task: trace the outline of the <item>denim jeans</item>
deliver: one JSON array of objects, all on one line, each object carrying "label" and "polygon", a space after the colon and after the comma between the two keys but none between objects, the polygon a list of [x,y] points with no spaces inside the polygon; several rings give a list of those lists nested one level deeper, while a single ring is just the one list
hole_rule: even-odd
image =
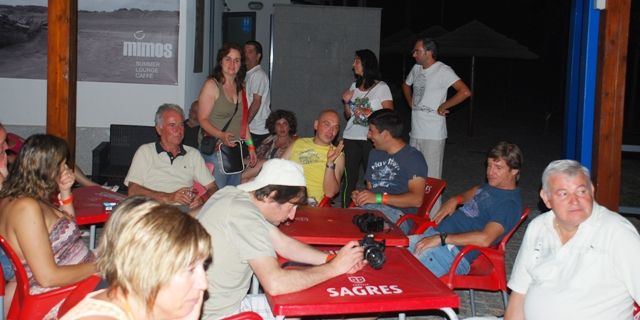
[{"label": "denim jeans", "polygon": [[2,265],[2,269],[5,282],[6,281],[13,279],[15,275],[14,272],[12,263],[9,258],[5,253],[4,250],[0,248],[0,264]]},{"label": "denim jeans", "polygon": [[[417,255],[414,253],[416,245],[421,239],[431,236],[436,236],[440,233],[433,228],[429,228],[422,235],[413,235],[409,236],[410,243],[409,245],[409,249],[423,265],[425,265],[437,278],[449,272],[449,270],[459,250],[456,246],[439,246],[427,249]],[[456,269],[456,274],[466,274],[470,271],[470,266],[466,259],[463,258]]]},{"label": "denim jeans", "polygon": [[216,151],[210,155],[202,154],[205,162],[212,163],[214,167],[213,173],[216,184],[219,190],[228,185],[232,186],[236,186],[240,184],[241,178],[241,173],[234,174],[230,175],[225,174],[222,170],[222,165],[220,161],[219,151]]}]

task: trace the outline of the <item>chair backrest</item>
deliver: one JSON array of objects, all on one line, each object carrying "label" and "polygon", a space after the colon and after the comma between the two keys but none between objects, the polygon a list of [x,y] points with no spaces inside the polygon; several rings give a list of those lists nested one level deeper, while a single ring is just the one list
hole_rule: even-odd
[{"label": "chair backrest", "polygon": [[226,318],[223,318],[223,320],[260,320],[264,319],[257,313],[253,312],[242,312],[237,314],[236,314]]},{"label": "chair backrest", "polygon": [[520,219],[519,220],[515,226],[502,238],[498,245],[498,249],[503,252],[505,251],[507,243],[514,233],[527,218],[529,214],[530,210],[529,208],[525,208],[521,215]]},{"label": "chair backrest", "polygon": [[423,200],[422,204],[418,210],[417,216],[422,217],[430,216],[429,214],[436,201],[443,191],[446,186],[446,181],[441,179],[427,177],[425,187],[425,191]]},{"label": "chair backrest", "polygon": [[158,137],[156,130],[154,126],[123,125],[117,124],[110,124],[110,165],[130,166],[134,154],[139,147],[143,144],[156,141]]},{"label": "chair backrest", "polygon": [[74,284],[50,290],[43,293],[32,295],[30,292],[29,283],[26,271],[21,261],[9,244],[6,239],[0,236],[0,245],[13,264],[16,282],[16,289],[8,312],[7,319],[12,320],[17,319],[22,320],[41,319],[56,305],[66,298],[67,295],[75,288],[76,284]]},{"label": "chair backrest", "polygon": [[320,201],[317,206],[318,207],[323,208],[327,208],[331,207],[331,200],[333,199],[325,195]]},{"label": "chair backrest", "polygon": [[70,310],[82,300],[84,299],[86,295],[93,291],[100,282],[102,278],[96,275],[92,275],[79,283],[77,287],[69,294],[59,309],[57,315],[58,318],[60,318],[66,314]]},{"label": "chair backrest", "polygon": [[24,301],[29,293],[29,284],[28,277],[20,259],[14,251],[9,244],[6,239],[0,236],[0,245],[9,259],[11,260],[14,269],[16,282],[17,284],[9,312],[9,316],[19,311],[11,311],[19,307],[14,307],[14,305],[18,306],[23,305]]}]

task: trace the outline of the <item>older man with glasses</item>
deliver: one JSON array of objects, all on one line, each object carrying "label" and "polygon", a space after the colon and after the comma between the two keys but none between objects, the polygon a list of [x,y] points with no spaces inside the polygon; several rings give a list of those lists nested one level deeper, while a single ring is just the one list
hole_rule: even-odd
[{"label": "older man with glasses", "polygon": [[549,164],[543,173],[542,180],[543,185],[540,195],[544,202],[551,210],[537,217],[529,224],[515,262],[509,283],[512,292],[505,316],[505,320],[602,319],[632,319],[633,301],[640,300],[640,237],[635,227],[624,217],[598,204],[594,199],[594,189],[588,170],[575,160],[557,160]]}]

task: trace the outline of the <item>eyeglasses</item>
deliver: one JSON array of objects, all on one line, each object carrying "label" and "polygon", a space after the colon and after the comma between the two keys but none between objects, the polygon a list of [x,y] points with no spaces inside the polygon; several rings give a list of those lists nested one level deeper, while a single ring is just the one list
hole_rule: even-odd
[{"label": "eyeglasses", "polygon": [[414,54],[422,52],[426,52],[426,50],[422,49],[415,49],[410,52],[413,54]]}]

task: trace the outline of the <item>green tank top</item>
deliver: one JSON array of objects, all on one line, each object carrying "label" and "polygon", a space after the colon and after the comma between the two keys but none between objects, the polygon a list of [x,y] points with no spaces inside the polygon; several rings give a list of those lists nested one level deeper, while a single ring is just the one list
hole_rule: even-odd
[{"label": "green tank top", "polygon": [[[234,113],[236,106],[236,104],[229,101],[225,95],[221,84],[214,79],[212,79],[218,88],[219,92],[219,96],[214,103],[212,110],[208,118],[211,123],[218,129],[222,130],[229,119]],[[241,96],[239,92],[238,97],[237,111],[230,123],[226,131],[232,133],[238,140],[241,136],[240,133],[243,109]]]}]

